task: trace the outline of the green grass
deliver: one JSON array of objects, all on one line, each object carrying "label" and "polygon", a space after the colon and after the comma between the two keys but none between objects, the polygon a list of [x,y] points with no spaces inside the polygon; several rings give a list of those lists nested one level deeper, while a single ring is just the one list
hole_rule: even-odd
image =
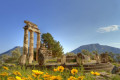
[{"label": "green grass", "polygon": [[[77,78],[80,76],[85,76],[84,80],[95,80],[94,77],[96,77],[89,72],[88,73],[84,73],[84,69],[81,65],[82,68],[81,69],[79,68],[73,67],[78,70],[78,73],[74,75],[72,75],[70,70],[66,68],[65,68],[63,72],[58,72],[60,71],[55,72],[52,70],[56,67],[52,67],[51,69],[45,68],[43,69],[39,68],[35,68],[34,66],[33,70],[38,70],[44,72],[44,74],[47,73],[53,76],[58,76],[59,74],[62,78],[62,80],[66,80],[71,76],[73,76]],[[19,77],[28,77],[26,76],[30,75],[32,79],[33,77],[33,80],[39,80],[37,79],[36,78],[32,76],[32,70],[31,68],[27,68],[26,70],[25,66],[22,67],[18,65],[15,67],[9,67],[8,66],[9,70],[4,70],[1,66],[0,69],[0,74],[4,72],[6,72],[10,74],[6,77],[0,76],[0,79],[3,80],[7,80],[8,77],[15,77],[13,78],[17,77],[13,74],[13,71],[18,71],[23,75]],[[120,80],[120,76],[116,75],[116,76],[111,79],[113,80]],[[43,80],[44,80],[42,76],[38,77]],[[28,80],[30,79],[25,79]]]},{"label": "green grass", "polygon": [[120,67],[120,64],[118,63],[111,63],[117,67]]}]

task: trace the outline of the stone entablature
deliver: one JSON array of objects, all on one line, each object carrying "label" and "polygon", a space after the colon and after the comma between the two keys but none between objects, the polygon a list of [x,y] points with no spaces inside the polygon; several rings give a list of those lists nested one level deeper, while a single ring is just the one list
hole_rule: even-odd
[{"label": "stone entablature", "polygon": [[30,31],[32,31],[40,34],[40,30],[38,29],[37,25],[29,21],[24,21],[25,24],[26,22],[26,27],[25,25],[24,30],[25,28],[29,30]]},{"label": "stone entablature", "polygon": [[35,24],[29,21],[26,21],[25,19],[24,24],[25,22],[27,26],[33,27],[38,29],[38,26]]}]

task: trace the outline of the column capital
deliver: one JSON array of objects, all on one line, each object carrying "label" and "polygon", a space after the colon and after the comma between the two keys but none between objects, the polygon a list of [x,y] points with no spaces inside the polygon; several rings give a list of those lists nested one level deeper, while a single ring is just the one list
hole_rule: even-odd
[{"label": "column capital", "polygon": [[37,34],[42,34],[39,32],[37,32]]},{"label": "column capital", "polygon": [[24,26],[23,29],[28,29],[28,26]]},{"label": "column capital", "polygon": [[29,30],[29,32],[35,32],[33,30]]}]

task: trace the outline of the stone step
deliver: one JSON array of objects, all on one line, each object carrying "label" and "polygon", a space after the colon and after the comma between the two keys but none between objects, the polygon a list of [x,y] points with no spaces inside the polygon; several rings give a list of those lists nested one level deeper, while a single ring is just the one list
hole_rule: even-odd
[{"label": "stone step", "polygon": [[84,72],[97,71],[107,71],[111,72],[111,70],[112,70],[114,66],[112,66],[110,67],[103,68],[97,69],[90,69],[88,70],[84,69]]},{"label": "stone step", "polygon": [[82,66],[87,67],[95,67],[93,66],[97,67],[95,66],[101,66],[110,65],[110,63],[102,63],[98,64],[92,64],[86,65],[86,64]]},{"label": "stone step", "polygon": [[[103,70],[108,71],[112,70],[113,66],[111,63],[101,63],[99,64],[93,64],[89,65],[91,64],[87,65],[83,65],[84,71],[87,72],[94,71],[98,71]],[[34,67],[39,68],[44,68],[53,69],[51,68],[59,66],[62,64],[56,64],[58,65],[54,64],[50,64],[50,65],[41,66],[37,65],[34,65]],[[64,66],[66,68],[70,69],[70,70],[74,68],[78,68],[81,69],[81,66],[76,64],[68,64],[66,65],[61,65]],[[32,69],[33,65],[29,65],[25,67],[31,67]]]},{"label": "stone step", "polygon": [[112,67],[112,65],[107,65],[103,66],[99,66],[89,67],[84,67],[84,69],[100,69]]},{"label": "stone step", "polygon": [[111,68],[105,68],[103,69],[97,69],[85,70],[82,71],[86,72],[97,71],[111,71],[113,69]]}]

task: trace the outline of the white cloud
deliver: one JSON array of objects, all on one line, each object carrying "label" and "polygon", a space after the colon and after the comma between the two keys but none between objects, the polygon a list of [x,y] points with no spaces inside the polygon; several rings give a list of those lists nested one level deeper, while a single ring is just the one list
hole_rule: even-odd
[{"label": "white cloud", "polygon": [[97,30],[97,32],[103,33],[108,32],[115,31],[119,30],[118,26],[119,27],[118,25],[110,25],[112,26],[102,27]]},{"label": "white cloud", "polygon": [[115,44],[120,45],[120,43],[112,43]]}]

